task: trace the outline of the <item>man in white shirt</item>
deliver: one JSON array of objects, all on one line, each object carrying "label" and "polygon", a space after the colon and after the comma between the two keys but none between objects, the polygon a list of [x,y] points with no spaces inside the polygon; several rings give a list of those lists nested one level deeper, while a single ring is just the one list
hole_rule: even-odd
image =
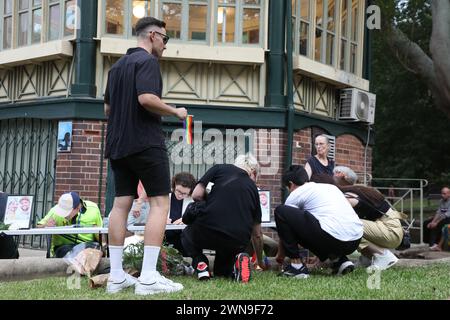
[{"label": "man in white shirt", "polygon": [[356,250],[363,234],[363,225],[355,212],[340,190],[334,185],[310,182],[303,166],[293,164],[283,176],[283,184],[289,188],[290,194],[284,205],[278,206],[275,211],[275,219],[280,240],[280,250],[277,260],[285,255],[291,259],[291,264],[283,270],[283,275],[299,278],[306,278],[309,274],[307,267],[303,264],[298,247],[299,244],[313,253],[322,261],[329,259],[333,262],[332,268],[334,274],[341,275],[353,271],[354,265],[346,256]]}]

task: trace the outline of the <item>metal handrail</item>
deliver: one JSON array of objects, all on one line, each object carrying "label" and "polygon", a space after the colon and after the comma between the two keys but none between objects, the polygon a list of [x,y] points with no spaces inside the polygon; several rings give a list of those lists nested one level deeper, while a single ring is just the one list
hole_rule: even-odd
[{"label": "metal handrail", "polygon": [[420,229],[420,243],[423,243],[423,202],[424,194],[423,189],[430,183],[425,179],[420,179],[398,178],[373,178],[371,182],[382,181],[397,181],[407,182],[418,183],[418,185],[410,187],[391,187],[393,186],[385,187],[374,187],[380,190],[388,190],[392,189],[395,191],[405,191],[402,196],[398,197],[385,197],[388,199],[397,200],[391,204],[395,206],[399,204],[401,205],[400,211],[404,212],[404,202],[409,195],[410,209],[410,220],[414,220],[414,207],[413,203],[414,197],[414,192],[417,191],[419,192],[419,198],[420,224],[419,228],[415,227],[411,227],[414,229]]}]

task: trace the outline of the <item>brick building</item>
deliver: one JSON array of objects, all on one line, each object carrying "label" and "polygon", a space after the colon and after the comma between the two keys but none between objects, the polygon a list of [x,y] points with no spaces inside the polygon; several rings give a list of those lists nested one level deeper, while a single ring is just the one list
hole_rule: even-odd
[{"label": "brick building", "polygon": [[[304,164],[308,156],[314,153],[312,140],[317,133],[328,134],[334,143],[333,157],[339,165],[347,165],[363,175],[371,172],[371,147],[374,141],[367,141],[368,125],[363,122],[343,120],[339,113],[342,89],[354,88],[364,92],[369,91],[369,32],[365,27],[365,12],[368,2],[363,0],[208,0],[161,0],[143,1],[121,0],[0,0],[0,189],[11,194],[29,194],[35,196],[34,223],[46,213],[61,193],[71,190],[78,191],[82,197],[98,203],[106,215],[113,199],[111,176],[103,154],[106,126],[103,110],[103,95],[108,71],[114,62],[136,43],[134,25],[141,16],[152,15],[167,22],[167,33],[171,37],[161,64],[164,84],[163,99],[168,103],[186,106],[195,121],[201,121],[201,136],[194,145],[190,163],[172,164],[172,173],[187,169],[199,178],[212,164],[194,158],[211,148],[211,141],[205,133],[224,134],[226,130],[243,131],[253,130],[253,134],[245,134],[241,146],[237,142],[242,136],[237,134],[232,149],[215,149],[213,156],[216,162],[223,162],[240,152],[253,151],[265,168],[259,182],[260,187],[271,191],[272,208],[282,201],[280,177],[286,165],[293,163]],[[58,124],[61,120],[72,123],[71,152],[57,152]],[[164,124],[170,151],[178,144],[173,134],[183,125],[175,119],[165,118]]]}]

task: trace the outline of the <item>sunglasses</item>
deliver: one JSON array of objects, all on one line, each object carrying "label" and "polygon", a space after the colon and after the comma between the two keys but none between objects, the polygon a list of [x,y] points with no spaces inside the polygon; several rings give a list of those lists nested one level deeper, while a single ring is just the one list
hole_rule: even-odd
[{"label": "sunglasses", "polygon": [[162,37],[162,40],[164,44],[167,44],[170,38],[170,37],[157,31],[152,31],[158,34]]}]

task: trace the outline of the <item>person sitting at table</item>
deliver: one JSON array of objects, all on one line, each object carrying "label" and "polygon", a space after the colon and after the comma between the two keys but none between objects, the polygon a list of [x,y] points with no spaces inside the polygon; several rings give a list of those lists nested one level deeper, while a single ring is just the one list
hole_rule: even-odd
[{"label": "person sitting at table", "polygon": [[[82,227],[102,227],[102,217],[98,206],[93,202],[81,199],[76,192],[71,192],[61,195],[56,206],[51,208],[47,215],[38,222],[37,228],[56,227],[75,225]],[[62,258],[77,244],[85,242],[91,244],[94,248],[99,240],[98,234],[70,234],[66,235],[53,235],[51,241],[50,256],[58,258]]]},{"label": "person sitting at table", "polygon": [[[196,183],[196,181],[193,175],[187,172],[181,172],[172,177],[172,192],[170,195],[170,206],[167,220],[167,224],[182,225],[182,217],[189,203],[194,202],[191,196]],[[181,253],[184,255],[184,251],[181,242],[181,236],[182,230],[167,230],[165,233],[165,241],[170,244]]]}]

